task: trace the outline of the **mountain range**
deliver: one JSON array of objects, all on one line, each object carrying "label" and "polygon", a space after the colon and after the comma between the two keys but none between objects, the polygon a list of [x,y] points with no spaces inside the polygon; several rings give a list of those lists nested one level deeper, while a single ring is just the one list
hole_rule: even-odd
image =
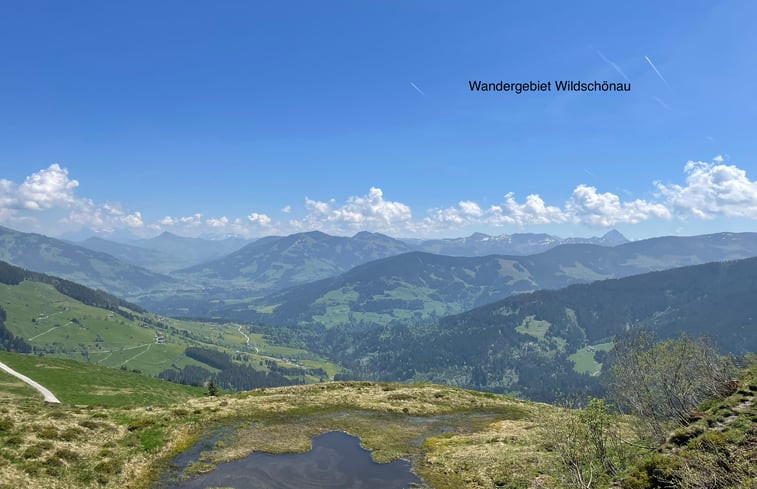
[{"label": "mountain range", "polygon": [[[257,322],[256,331],[277,345],[308,349],[347,366],[358,377],[385,380],[427,380],[496,391],[517,392],[534,399],[552,399],[557,391],[591,393],[600,390],[597,378],[588,374],[600,372],[604,353],[613,337],[638,326],[649,326],[667,337],[681,333],[714,335],[723,350],[738,353],[757,348],[752,318],[757,318],[751,298],[757,291],[757,258],[739,259],[757,256],[757,233],[725,233],[687,237],[661,237],[610,246],[594,244],[562,244],[535,255],[446,256],[412,250],[412,245],[380,234],[360,233],[352,237],[336,237],[317,232],[259,239],[221,258],[181,270],[171,276],[157,274],[105,254],[48,237],[0,228],[0,256],[15,264],[114,292],[155,312]],[[325,273],[337,275],[308,281]],[[302,281],[307,283],[275,289]]]},{"label": "mountain range", "polygon": [[510,235],[505,234],[496,236],[492,236],[481,233],[475,233],[468,237],[425,240],[414,243],[418,250],[432,253],[453,256],[482,256],[494,254],[505,255],[530,255],[546,251],[562,244],[594,244],[604,246],[615,246],[629,242],[627,238],[616,230],[612,230],[600,237],[580,238],[563,238],[548,234],[518,233]]},{"label": "mountain range", "polygon": [[109,254],[97,251],[39,234],[24,233],[0,226],[0,260],[34,271],[51,274],[124,297],[157,287],[170,286],[174,283],[174,279],[122,261]]},{"label": "mountain range", "polygon": [[340,275],[273,293],[258,301],[229,304],[216,310],[216,314],[286,325],[319,324],[328,327],[344,325],[384,325],[394,322],[427,323],[441,316],[458,313],[514,294],[543,289],[554,289],[577,283],[628,276],[653,271],[717,261],[738,259],[757,255],[757,233],[721,233],[691,237],[664,237],[632,242],[613,247],[585,244],[565,244],[536,255],[516,256],[452,257],[419,252],[412,252],[366,263]]},{"label": "mountain range", "polygon": [[255,290],[275,290],[336,275],[363,263],[411,251],[412,247],[398,240],[379,233],[360,232],[351,237],[333,236],[316,231],[281,237],[266,237],[249,244],[224,257],[177,271],[178,275],[200,281],[211,280],[220,280]]},{"label": "mountain range", "polygon": [[753,299],[757,293],[757,257],[742,260],[711,263],[569,286],[558,290],[544,290],[512,296],[418,328],[407,323],[356,330],[345,325],[326,330],[321,327],[293,328],[314,349],[325,353],[362,376],[384,380],[423,380],[504,392],[518,392],[532,399],[555,400],[561,392],[597,393],[600,389],[596,374],[600,372],[613,338],[640,327],[652,330],[661,339],[676,337],[683,332],[693,337],[710,336],[721,351],[738,355],[757,350],[757,307]]},{"label": "mountain range", "polygon": [[[409,243],[377,233],[361,232],[351,237],[331,236],[317,231],[284,236],[269,236],[249,243],[237,238],[218,240],[182,237],[166,233],[148,240],[119,243],[92,237],[79,245],[40,235],[0,228],[0,259],[39,272],[52,274],[122,296],[163,314],[204,317],[228,317],[286,324],[361,325],[408,321],[418,325],[518,293],[708,262],[757,256],[757,233],[726,233],[687,237],[661,237],[609,246],[626,239],[616,231],[589,240],[596,244],[563,243],[533,255],[446,256],[417,251],[419,247],[444,246],[448,252],[461,252],[467,246],[471,253],[484,253],[489,242],[525,250],[524,243],[555,243],[554,236],[521,234],[493,237],[479,234],[467,238]],[[203,262],[175,270],[179,266],[208,258]],[[157,272],[176,270],[168,274]]]},{"label": "mountain range", "polygon": [[72,243],[89,249],[109,254],[124,262],[151,270],[160,273],[168,273],[175,270],[218,258],[239,249],[249,242],[240,238],[228,238],[216,240],[197,238],[182,237],[168,232],[163,233],[150,239],[134,240],[125,243],[94,237]]}]

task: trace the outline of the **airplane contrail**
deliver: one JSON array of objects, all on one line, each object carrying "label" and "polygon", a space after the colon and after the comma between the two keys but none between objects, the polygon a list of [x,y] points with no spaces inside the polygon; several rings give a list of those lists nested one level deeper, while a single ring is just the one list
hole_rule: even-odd
[{"label": "airplane contrail", "polygon": [[425,96],[425,93],[417,86],[412,82],[410,82],[410,84],[414,89],[420,93],[420,94]]},{"label": "airplane contrail", "polygon": [[671,89],[670,85],[668,83],[661,73],[656,67],[649,57],[645,55],[645,58],[648,63],[652,68],[658,76],[665,84],[669,89]]},{"label": "airplane contrail", "polygon": [[672,111],[672,108],[658,97],[653,97],[654,100],[658,102],[661,106],[667,110]]},{"label": "airplane contrail", "polygon": [[600,51],[595,49],[596,53],[603,61],[609,65],[627,81],[629,82],[631,81],[617,64],[614,62],[605,57]]}]

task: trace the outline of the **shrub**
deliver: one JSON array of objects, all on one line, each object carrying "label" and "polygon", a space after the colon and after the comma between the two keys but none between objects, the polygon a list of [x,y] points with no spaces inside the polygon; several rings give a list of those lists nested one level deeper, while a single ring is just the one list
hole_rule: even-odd
[{"label": "shrub", "polygon": [[60,435],[60,439],[66,441],[73,441],[79,438],[84,432],[81,428],[75,427],[69,427],[64,430]]},{"label": "shrub", "polygon": [[19,446],[23,443],[23,439],[22,437],[17,435],[15,435],[8,437],[5,441],[5,445],[18,447]]},{"label": "shrub", "polygon": [[38,445],[33,445],[26,448],[22,454],[22,457],[26,459],[38,458],[43,454],[44,450]]},{"label": "shrub", "polygon": [[59,459],[71,462],[78,460],[81,456],[76,452],[67,448],[63,448],[57,450],[53,455]]},{"label": "shrub", "polygon": [[121,464],[116,461],[112,459],[108,459],[100,462],[94,466],[94,470],[98,477],[98,482],[101,482],[103,480],[107,481],[107,478],[103,476],[111,476],[120,473],[121,469]]},{"label": "shrub", "polygon": [[154,420],[150,418],[139,418],[141,419],[132,420],[127,426],[128,431],[132,432],[138,430],[151,426],[155,424]]},{"label": "shrub", "polygon": [[103,426],[103,424],[95,421],[89,420],[83,420],[78,423],[79,425],[80,426],[91,430],[95,430]]},{"label": "shrub", "polygon": [[679,478],[676,473],[680,468],[680,464],[677,460],[657,454],[650,456],[634,471],[624,480],[623,487],[626,489],[666,489],[674,487],[680,487],[679,482]]},{"label": "shrub", "polygon": [[1,418],[0,419],[0,432],[5,432],[9,431],[13,428],[14,424],[12,420],[8,418],[3,417]]},{"label": "shrub", "polygon": [[703,433],[703,429],[697,426],[698,427],[681,428],[673,432],[673,433],[670,437],[669,441],[674,444],[680,446],[684,445],[690,440],[702,434]]},{"label": "shrub", "polygon": [[52,426],[44,426],[40,427],[36,427],[35,431],[37,435],[41,438],[46,439],[58,439],[59,434],[57,429]]}]

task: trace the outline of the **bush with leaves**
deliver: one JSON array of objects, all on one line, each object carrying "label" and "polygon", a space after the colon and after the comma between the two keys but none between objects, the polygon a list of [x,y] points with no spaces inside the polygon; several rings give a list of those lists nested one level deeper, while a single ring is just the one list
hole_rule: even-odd
[{"label": "bush with leaves", "polygon": [[594,487],[606,487],[616,473],[624,468],[628,460],[627,447],[621,440],[620,422],[617,416],[611,412],[611,406],[602,399],[592,398],[585,408],[577,413],[566,412],[564,417],[553,423],[546,430],[548,448],[556,454],[561,462],[563,483],[568,487],[587,489]]},{"label": "bush with leaves", "polygon": [[646,331],[641,332],[615,340],[611,356],[611,369],[609,390],[619,407],[640,418],[646,431],[658,440],[662,440],[673,425],[686,425],[693,410],[706,399],[721,398],[729,393],[731,382],[736,370],[733,359],[721,356],[708,338],[692,339],[685,335],[675,339],[657,342],[652,334]]}]

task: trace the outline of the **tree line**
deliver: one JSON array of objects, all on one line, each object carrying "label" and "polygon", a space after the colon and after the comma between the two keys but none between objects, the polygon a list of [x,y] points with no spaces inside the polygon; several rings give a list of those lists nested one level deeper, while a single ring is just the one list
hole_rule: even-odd
[{"label": "tree line", "polygon": [[207,348],[189,347],[185,350],[185,355],[220,371],[215,373],[205,368],[195,365],[187,365],[181,368],[174,366],[159,373],[158,377],[165,380],[186,385],[201,386],[211,383],[219,388],[236,391],[249,390],[264,387],[274,387],[299,384],[305,381],[291,380],[276,370],[267,371],[257,370],[247,364],[240,364],[234,363],[230,355],[224,352]]}]

